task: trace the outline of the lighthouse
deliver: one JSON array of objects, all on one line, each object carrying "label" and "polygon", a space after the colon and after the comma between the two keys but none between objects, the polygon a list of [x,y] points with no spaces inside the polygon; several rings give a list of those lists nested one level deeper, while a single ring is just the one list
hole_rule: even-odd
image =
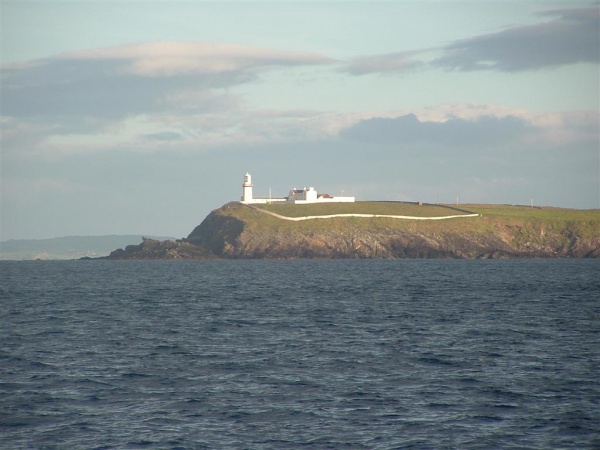
[{"label": "lighthouse", "polygon": [[268,197],[254,197],[253,192],[253,186],[251,176],[247,171],[242,184],[242,191],[241,204],[261,204],[284,203],[299,204],[320,203],[343,202],[355,202],[355,197],[333,197],[328,194],[319,194],[314,187],[299,189],[292,189],[288,197],[272,197],[270,187]]},{"label": "lighthouse", "polygon": [[241,201],[244,203],[253,203],[253,185],[251,179],[251,175],[247,172],[244,177],[244,181],[242,185],[243,191]]}]

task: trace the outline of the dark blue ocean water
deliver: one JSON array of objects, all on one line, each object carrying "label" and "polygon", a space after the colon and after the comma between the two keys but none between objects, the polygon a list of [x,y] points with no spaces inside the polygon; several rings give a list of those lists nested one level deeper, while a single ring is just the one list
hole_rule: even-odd
[{"label": "dark blue ocean water", "polygon": [[512,449],[600,448],[600,260],[435,261],[427,260],[388,261],[143,261],[0,262],[0,447],[7,449],[34,448],[227,448],[270,449],[327,448],[376,449],[411,448],[501,448]]}]

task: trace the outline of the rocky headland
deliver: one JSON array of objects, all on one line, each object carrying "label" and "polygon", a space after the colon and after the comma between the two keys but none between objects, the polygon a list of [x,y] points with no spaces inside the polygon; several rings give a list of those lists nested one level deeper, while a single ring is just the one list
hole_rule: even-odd
[{"label": "rocky headland", "polygon": [[[173,241],[146,239],[140,244],[113,251],[106,259],[286,259],[309,258],[332,259],[453,258],[485,259],[490,258],[596,258],[600,256],[600,211],[500,205],[467,205],[462,209],[433,205],[422,205],[387,202],[358,202],[354,204],[304,205],[272,205],[250,206],[232,202],[212,212],[184,239]],[[318,216],[338,214],[342,216],[326,218]],[[408,215],[413,219],[393,218]]]}]

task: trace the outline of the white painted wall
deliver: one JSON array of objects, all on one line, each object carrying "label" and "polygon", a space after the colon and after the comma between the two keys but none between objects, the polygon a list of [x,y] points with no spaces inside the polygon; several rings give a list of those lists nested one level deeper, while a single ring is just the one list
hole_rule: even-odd
[{"label": "white painted wall", "polygon": [[355,197],[334,197],[330,198],[317,198],[314,200],[295,200],[290,203],[299,204],[304,204],[323,203],[327,203],[350,202],[355,202]]},{"label": "white painted wall", "polygon": [[287,198],[278,198],[258,197],[254,197],[250,200],[244,200],[242,199],[241,203],[246,204],[259,204],[280,203],[285,203],[287,202]]},{"label": "white painted wall", "polygon": [[308,202],[316,202],[317,200],[317,192],[314,187],[309,187],[305,194],[305,200]]}]

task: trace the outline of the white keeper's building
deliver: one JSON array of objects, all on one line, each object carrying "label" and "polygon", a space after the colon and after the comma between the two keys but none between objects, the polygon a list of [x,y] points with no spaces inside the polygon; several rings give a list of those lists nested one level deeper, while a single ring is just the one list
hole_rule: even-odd
[{"label": "white keeper's building", "polygon": [[289,193],[288,197],[253,197],[253,186],[251,176],[248,172],[244,177],[244,181],[242,185],[242,192],[241,203],[248,204],[286,203],[298,204],[321,203],[344,202],[355,202],[355,197],[343,197],[341,196],[335,197],[328,194],[319,194],[314,187],[299,189],[293,188]]}]

